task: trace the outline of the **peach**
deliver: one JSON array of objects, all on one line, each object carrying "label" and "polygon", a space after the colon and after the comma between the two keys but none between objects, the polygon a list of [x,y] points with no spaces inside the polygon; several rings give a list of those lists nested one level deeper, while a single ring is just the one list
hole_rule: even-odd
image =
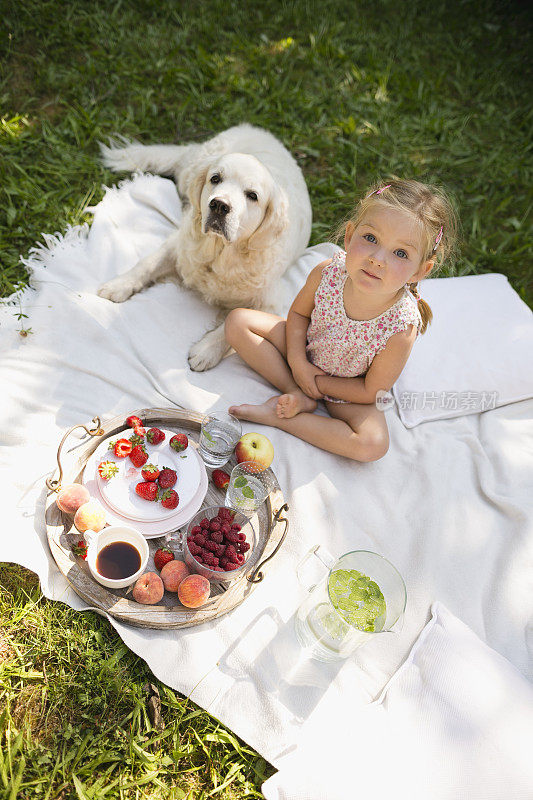
[{"label": "peach", "polygon": [[174,560],[165,564],[162,568],[160,574],[161,578],[163,581],[165,589],[170,592],[177,592],[179,585],[185,577],[191,574],[191,572],[184,562],[179,560]]},{"label": "peach", "polygon": [[86,487],[82,485],[74,483],[62,487],[57,496],[56,503],[59,509],[65,513],[73,516],[80,506],[86,503],[90,500],[90,494]]},{"label": "peach", "polygon": [[74,524],[80,532],[84,532],[90,530],[97,532],[103,529],[106,523],[105,511],[99,501],[92,499],[79,507],[74,516]]},{"label": "peach", "polygon": [[157,603],[162,599],[164,592],[163,580],[154,572],[146,572],[136,581],[133,591],[133,596],[136,602],[143,604],[153,604]]},{"label": "peach", "polygon": [[197,574],[192,574],[182,580],[178,588],[178,597],[183,606],[190,608],[196,608],[204,604],[210,596],[210,584],[207,578]]}]

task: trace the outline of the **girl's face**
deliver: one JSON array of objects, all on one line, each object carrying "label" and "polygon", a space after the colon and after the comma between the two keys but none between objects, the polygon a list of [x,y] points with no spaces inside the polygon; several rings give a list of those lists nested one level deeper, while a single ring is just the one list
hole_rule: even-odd
[{"label": "girl's face", "polygon": [[434,262],[429,260],[423,261],[422,230],[421,224],[408,212],[384,206],[377,205],[371,208],[356,228],[350,221],[347,226],[345,236],[346,268],[355,288],[369,294],[392,295],[407,283],[413,283],[425,277],[431,269]]}]

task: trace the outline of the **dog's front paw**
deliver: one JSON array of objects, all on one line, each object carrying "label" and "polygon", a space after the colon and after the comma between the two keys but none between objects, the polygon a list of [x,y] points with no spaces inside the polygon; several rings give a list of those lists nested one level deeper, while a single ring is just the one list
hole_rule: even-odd
[{"label": "dog's front paw", "polygon": [[128,281],[118,278],[105,283],[97,291],[98,296],[116,303],[120,303],[125,301],[135,293],[135,288],[130,281]]},{"label": "dog's front paw", "polygon": [[220,362],[228,348],[223,336],[215,330],[209,332],[199,341],[192,346],[189,352],[188,361],[191,370],[196,371],[204,371],[213,367]]}]

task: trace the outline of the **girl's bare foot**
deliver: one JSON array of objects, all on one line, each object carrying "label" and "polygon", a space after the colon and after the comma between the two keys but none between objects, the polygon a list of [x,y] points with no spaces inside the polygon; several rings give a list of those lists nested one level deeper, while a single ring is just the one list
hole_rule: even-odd
[{"label": "girl's bare foot", "polygon": [[277,421],[276,408],[280,396],[275,396],[268,399],[265,403],[258,405],[245,404],[237,406],[232,406],[228,409],[228,413],[238,418],[254,422],[258,422],[267,425],[275,426]]},{"label": "girl's bare foot", "polygon": [[297,391],[281,395],[278,399],[276,410],[277,417],[289,419],[301,412],[313,412],[317,407],[317,402],[301,391]]}]

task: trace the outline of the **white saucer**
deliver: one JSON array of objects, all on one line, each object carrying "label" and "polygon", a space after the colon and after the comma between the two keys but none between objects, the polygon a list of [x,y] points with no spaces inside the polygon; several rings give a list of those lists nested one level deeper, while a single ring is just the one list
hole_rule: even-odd
[{"label": "white saucer", "polygon": [[195,443],[190,443],[188,448],[200,462],[200,481],[196,493],[186,506],[179,506],[175,511],[168,511],[168,515],[161,521],[131,521],[120,514],[110,507],[100,491],[99,482],[96,478],[96,469],[102,458],[97,456],[99,447],[88,460],[84,471],[83,482],[92,496],[101,502],[106,512],[106,521],[111,524],[128,522],[148,539],[160,537],[185,526],[201,507],[207,492],[208,484],[208,477],[203,462],[197,452]]},{"label": "white saucer", "polygon": [[[99,489],[108,506],[121,516],[135,521],[148,522],[157,522],[167,520],[176,510],[165,509],[159,502],[149,502],[135,493],[136,484],[144,481],[141,468],[135,468],[129,458],[117,458],[112,451],[108,449],[108,442],[122,437],[114,435],[101,442],[96,451],[95,474]],[[200,481],[203,463],[192,446],[181,452],[174,451],[169,445],[169,440],[175,434],[171,431],[163,430],[166,436],[166,440],[157,445],[145,444],[148,455],[147,465],[151,463],[161,468],[168,467],[176,471],[178,479],[174,487],[179,497],[179,508],[185,509],[196,495]],[[109,480],[102,479],[98,473],[99,462],[107,460],[115,462],[119,471],[117,475]]]}]

